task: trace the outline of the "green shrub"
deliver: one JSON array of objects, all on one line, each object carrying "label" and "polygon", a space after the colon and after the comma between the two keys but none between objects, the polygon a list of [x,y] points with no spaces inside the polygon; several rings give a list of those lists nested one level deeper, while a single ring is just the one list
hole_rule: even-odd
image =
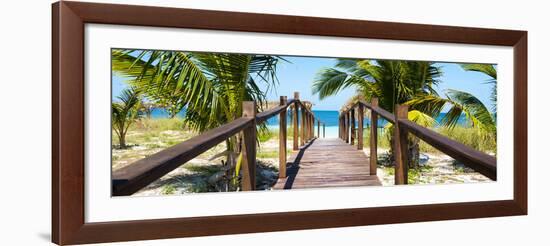
[{"label": "green shrub", "polygon": [[[433,128],[431,129],[449,138],[473,148],[477,150],[485,152],[496,153],[496,143],[495,139],[480,134],[475,128],[457,126],[451,129],[444,127]],[[389,149],[390,147],[390,139],[389,132],[386,132],[385,129],[379,129],[378,134],[378,147]],[[426,153],[441,153],[437,149],[423,141],[420,141],[420,151]],[[370,129],[365,128],[364,135],[364,140],[365,146],[368,146],[370,142]]]},{"label": "green shrub", "polygon": [[[378,131],[377,142],[377,146],[380,148],[389,149],[390,147],[390,141],[384,129],[379,128]],[[364,145],[367,149],[370,144],[370,128],[364,128],[363,138],[363,140]]]}]

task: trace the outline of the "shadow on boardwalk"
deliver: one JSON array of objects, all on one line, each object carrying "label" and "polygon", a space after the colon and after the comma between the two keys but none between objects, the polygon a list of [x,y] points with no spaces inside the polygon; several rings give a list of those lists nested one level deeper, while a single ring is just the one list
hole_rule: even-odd
[{"label": "shadow on boardwalk", "polygon": [[284,188],[282,189],[291,189],[295,179],[299,171],[300,167],[300,162],[307,148],[311,146],[317,139],[313,139],[300,148],[295,157],[293,162],[287,162],[287,176],[285,184],[284,182]]},{"label": "shadow on boardwalk", "polygon": [[364,186],[374,186],[381,185],[381,183],[376,175],[370,175],[369,166],[369,160],[362,150],[357,150],[356,146],[352,146],[337,138],[330,139],[315,139],[309,142],[305,145],[297,152],[289,158],[290,162],[287,163],[287,178],[279,178],[273,189],[291,189],[310,188],[333,187]]}]

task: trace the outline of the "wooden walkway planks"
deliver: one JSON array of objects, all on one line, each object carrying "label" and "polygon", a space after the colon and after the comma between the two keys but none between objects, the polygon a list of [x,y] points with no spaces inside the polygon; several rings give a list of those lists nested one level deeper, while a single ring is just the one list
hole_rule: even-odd
[{"label": "wooden walkway planks", "polygon": [[363,151],[357,150],[357,147],[346,143],[340,139],[336,138],[324,138],[322,139],[316,139],[303,146],[300,150],[289,157],[286,178],[280,178],[274,186],[273,189],[293,189],[310,188],[333,187],[366,186],[377,186],[382,185],[376,175],[370,175],[369,164],[369,160]]}]

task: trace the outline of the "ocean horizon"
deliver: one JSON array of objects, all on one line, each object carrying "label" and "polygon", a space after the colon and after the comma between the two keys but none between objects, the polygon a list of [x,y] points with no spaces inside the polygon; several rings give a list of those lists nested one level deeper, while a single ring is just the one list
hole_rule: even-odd
[{"label": "ocean horizon", "polygon": [[[337,137],[338,133],[338,121],[339,111],[333,110],[313,110],[312,112],[314,113],[316,118],[320,119],[325,126],[325,137]],[[162,108],[154,108],[151,113],[151,117],[155,119],[162,118],[168,118],[169,116],[168,112]],[[268,128],[273,129],[278,129],[279,123],[279,117],[275,116],[266,121]],[[378,124],[378,128],[383,128],[389,122],[379,117]],[[466,126],[467,120],[463,114],[458,121],[458,125]],[[438,124],[440,124],[447,113],[440,113],[435,119]],[[177,115],[177,117],[182,118],[185,116],[185,110],[181,110]],[[370,120],[365,119],[364,123],[366,128],[370,126]],[[287,122],[291,123],[291,115],[287,114]],[[317,122],[315,125],[315,130],[317,127]],[[355,124],[358,124],[357,120]]]}]

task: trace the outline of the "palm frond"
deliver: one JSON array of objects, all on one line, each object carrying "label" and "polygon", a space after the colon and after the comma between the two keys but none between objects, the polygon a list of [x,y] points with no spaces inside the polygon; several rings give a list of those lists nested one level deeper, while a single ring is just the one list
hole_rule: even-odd
[{"label": "palm frond", "polygon": [[480,100],[471,94],[466,92],[455,90],[450,90],[449,88],[448,93],[449,99],[455,102],[456,105],[459,105],[462,110],[471,121],[473,127],[476,127],[496,135],[496,123],[493,116],[490,112]]},{"label": "palm frond", "polygon": [[319,94],[319,97],[321,100],[327,97],[335,94],[344,89],[349,87],[354,84],[362,82],[362,79],[349,74],[343,71],[331,68],[327,68],[322,70],[317,74],[312,86],[312,94]]},{"label": "palm frond", "polygon": [[430,116],[429,115],[417,110],[412,110],[408,112],[408,119],[413,122],[414,122],[419,125],[425,127],[432,127],[437,124],[436,120]]},{"label": "palm frond", "polygon": [[497,76],[497,72],[494,66],[490,64],[462,64],[460,65],[464,70],[469,71],[474,71],[483,73],[489,76],[496,82]]},{"label": "palm frond", "polygon": [[488,83],[492,84],[491,98],[490,98],[493,103],[492,102],[491,108],[495,115],[496,117],[496,112],[497,90],[496,86],[497,80],[497,73],[496,68],[494,65],[488,64],[461,64],[461,66],[464,70],[469,71],[481,72],[481,73],[485,74],[491,78],[488,81]]},{"label": "palm frond", "polygon": [[446,106],[449,108],[442,120],[442,124],[447,127],[452,128],[457,125],[462,115],[468,120],[471,126],[479,129],[483,132],[489,134],[496,135],[496,124],[494,118],[481,101],[471,94],[466,92],[455,90],[447,90],[446,98],[442,98],[434,95],[426,95],[420,96],[405,103],[411,106],[411,109],[420,111],[432,116],[435,117],[444,110]]}]

